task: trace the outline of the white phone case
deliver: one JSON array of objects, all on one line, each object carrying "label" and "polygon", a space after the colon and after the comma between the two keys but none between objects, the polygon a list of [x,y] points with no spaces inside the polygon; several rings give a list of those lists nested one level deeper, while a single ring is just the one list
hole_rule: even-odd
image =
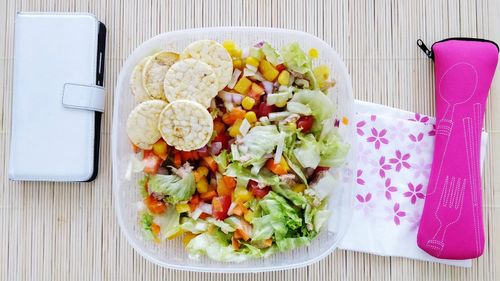
[{"label": "white phone case", "polygon": [[15,33],[12,129],[10,149],[9,179],[14,180],[41,181],[91,181],[97,176],[101,114],[104,109],[105,92],[103,87],[105,28],[92,14],[56,13],[18,13],[16,18]]}]

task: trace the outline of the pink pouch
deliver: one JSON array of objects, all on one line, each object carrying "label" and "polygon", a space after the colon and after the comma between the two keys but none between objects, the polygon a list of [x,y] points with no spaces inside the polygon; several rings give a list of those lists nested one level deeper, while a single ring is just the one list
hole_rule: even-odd
[{"label": "pink pouch", "polygon": [[435,60],[436,127],[435,147],[431,172],[421,221],[419,226],[417,240],[419,247],[434,257],[449,259],[467,259],[481,256],[484,248],[484,236],[481,195],[480,152],[480,139],[483,123],[485,104],[498,59],[498,46],[493,42],[479,39],[451,38],[433,44],[430,51],[420,39],[417,43],[427,55]]}]

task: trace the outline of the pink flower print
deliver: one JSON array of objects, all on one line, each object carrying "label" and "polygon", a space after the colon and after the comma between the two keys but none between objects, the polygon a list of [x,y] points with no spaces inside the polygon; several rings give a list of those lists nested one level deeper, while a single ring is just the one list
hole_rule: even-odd
[{"label": "pink flower print", "polygon": [[434,124],[432,124],[432,129],[427,133],[429,137],[430,136],[435,136],[436,134],[436,125]]},{"label": "pink flower print", "polygon": [[425,195],[420,191],[423,189],[423,185],[421,184],[416,185],[418,186],[414,186],[413,183],[409,183],[408,185],[409,191],[402,194],[406,197],[410,197],[411,203],[414,204],[416,203],[417,199],[424,199],[425,197]]},{"label": "pink flower print", "polygon": [[390,122],[392,125],[388,127],[388,131],[390,132],[390,139],[396,141],[405,141],[409,132],[408,121],[399,119],[396,123],[396,120]]},{"label": "pink flower print", "polygon": [[424,137],[424,134],[422,133],[418,133],[418,135],[409,134],[408,137],[409,138],[411,142],[411,143],[406,147],[411,150],[414,149],[418,154],[422,153],[427,146],[427,142],[425,142],[423,141]]},{"label": "pink flower print", "polygon": [[422,176],[427,180],[429,177],[432,164],[426,162],[424,159],[420,159],[419,162],[416,162],[411,164],[412,170],[414,172],[414,176],[416,179]]},{"label": "pink flower print", "polygon": [[426,124],[429,122],[429,117],[424,115],[418,114],[420,113],[415,113],[415,117],[408,120],[413,121],[420,122]]},{"label": "pink flower print", "polygon": [[363,196],[364,195],[358,194],[356,195],[357,203],[355,207],[358,210],[363,211],[364,215],[366,216],[370,216],[374,214],[373,209],[374,211],[375,205],[374,201],[370,200],[372,199],[372,195],[371,193],[367,193],[367,194]]},{"label": "pink flower print", "polygon": [[365,183],[366,182],[362,179],[361,175],[362,177],[363,171],[360,169],[358,169],[357,172],[357,180],[356,180],[358,185],[364,185]]},{"label": "pink flower print", "polygon": [[364,135],[364,131],[361,129],[365,126],[366,122],[363,120],[359,122],[356,125],[357,129],[357,133],[359,136],[363,136]]},{"label": "pink flower print", "polygon": [[392,166],[388,163],[386,163],[386,159],[385,156],[381,156],[377,164],[375,161],[376,168],[374,169],[376,173],[377,171],[377,169],[381,178],[385,178],[386,174],[386,171],[391,170]]},{"label": "pink flower print", "polygon": [[393,209],[393,220],[396,225],[400,225],[400,219],[406,216],[406,212],[400,210],[400,206],[399,203],[395,203]]},{"label": "pink flower print", "polygon": [[395,156],[397,157],[393,158],[392,158],[388,161],[392,164],[396,164],[395,169],[398,173],[400,171],[402,167],[409,169],[412,166],[406,161],[410,158],[410,154],[409,153],[405,154],[402,154],[400,150],[396,150]]},{"label": "pink flower print", "polygon": [[370,118],[371,121],[374,122],[376,121],[377,117],[376,115],[371,115]]},{"label": "pink flower print", "polygon": [[385,193],[385,197],[387,200],[391,200],[392,198],[391,192],[392,193],[397,191],[397,187],[391,185],[391,180],[392,179],[388,178],[385,180],[384,187]]},{"label": "pink flower print", "polygon": [[367,142],[373,142],[375,146],[375,149],[379,150],[380,148],[381,143],[386,144],[390,143],[389,142],[384,136],[386,135],[387,131],[386,129],[382,129],[380,132],[376,130],[378,129],[372,128],[371,130],[372,136],[367,138]]}]

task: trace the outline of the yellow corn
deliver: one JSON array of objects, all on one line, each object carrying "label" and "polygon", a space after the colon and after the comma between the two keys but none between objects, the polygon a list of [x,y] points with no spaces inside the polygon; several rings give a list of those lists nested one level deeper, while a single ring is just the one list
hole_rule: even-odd
[{"label": "yellow corn", "polygon": [[234,68],[243,69],[245,66],[245,64],[243,60],[238,58],[239,59],[234,59],[233,62],[233,66]]},{"label": "yellow corn", "polygon": [[239,131],[242,121],[243,120],[237,120],[228,130],[230,136],[234,138],[241,132]]},{"label": "yellow corn", "polygon": [[292,189],[295,192],[299,193],[304,192],[305,188],[306,188],[305,184],[297,184],[293,186]]},{"label": "yellow corn", "polygon": [[186,203],[179,203],[175,205],[176,211],[179,213],[185,213],[190,211],[190,206]]},{"label": "yellow corn", "polygon": [[309,56],[314,59],[317,58],[318,58],[319,54],[317,49],[313,48],[312,48],[310,49],[309,50]]},{"label": "yellow corn", "polygon": [[225,49],[229,52],[230,52],[236,48],[237,48],[236,43],[234,41],[230,40],[224,40],[222,44]]},{"label": "yellow corn", "polygon": [[247,97],[243,98],[242,102],[242,106],[245,110],[249,110],[252,109],[255,104],[255,100],[253,98],[246,96]]},{"label": "yellow corn", "polygon": [[229,52],[231,56],[231,57],[236,58],[240,58],[242,54],[242,49],[238,47],[236,47],[236,48]]},{"label": "yellow corn", "polygon": [[321,65],[313,69],[314,76],[321,81],[325,81],[328,80],[330,74],[330,70],[327,66],[323,65]]},{"label": "yellow corn", "polygon": [[251,223],[254,217],[254,212],[250,210],[249,210],[244,214],[244,218],[247,222]]},{"label": "yellow corn", "polygon": [[197,171],[201,176],[206,177],[208,174],[208,168],[204,166],[201,166],[197,168]]},{"label": "yellow corn", "polygon": [[277,77],[279,75],[279,71],[269,62],[266,60],[262,60],[259,65],[259,70],[264,78],[269,81],[274,81]]},{"label": "yellow corn", "polygon": [[257,68],[259,65],[259,60],[257,58],[251,57],[247,57],[245,62],[246,62],[247,65],[251,65]]},{"label": "yellow corn", "polygon": [[253,124],[253,123],[257,122],[257,117],[255,113],[256,112],[250,111],[248,111],[245,115],[245,117],[249,123]]},{"label": "yellow corn", "polygon": [[207,177],[201,177],[199,181],[197,183],[196,181],[196,186],[197,190],[199,193],[203,193],[208,191],[208,182],[206,178]]},{"label": "yellow corn", "polygon": [[284,70],[279,74],[278,79],[278,83],[281,85],[287,86],[289,84],[290,78],[290,73],[288,71]]}]

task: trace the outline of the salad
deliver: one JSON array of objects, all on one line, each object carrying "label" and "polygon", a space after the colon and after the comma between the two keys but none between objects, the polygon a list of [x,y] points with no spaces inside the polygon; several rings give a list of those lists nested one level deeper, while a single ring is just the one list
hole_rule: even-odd
[{"label": "salad", "polygon": [[347,124],[348,119],[337,120],[334,116],[334,105],[327,93],[336,84],[330,76],[330,70],[326,65],[313,66],[313,61],[318,58],[318,51],[312,48],[306,53],[296,42],[277,48],[264,41],[244,49],[229,39],[220,44],[211,40],[200,40],[192,43],[181,52],[161,51],[145,58],[136,65],[130,79],[130,86],[137,103],[127,119],[127,133],[133,149],[125,178],[131,179],[135,176],[140,178],[137,187],[141,198],[138,202],[138,227],[146,240],[160,244],[172,239],[181,239],[191,259],[205,256],[218,261],[240,262],[252,258],[266,257],[274,253],[291,250],[309,244],[327,224],[330,214],[327,207],[328,197],[336,180],[328,170],[343,165],[349,146],[338,135],[339,122]]}]

